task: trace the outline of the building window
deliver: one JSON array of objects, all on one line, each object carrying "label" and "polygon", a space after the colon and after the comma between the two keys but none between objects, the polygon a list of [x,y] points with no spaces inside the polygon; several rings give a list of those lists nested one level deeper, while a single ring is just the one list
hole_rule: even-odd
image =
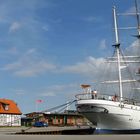
[{"label": "building window", "polygon": [[2,104],[3,109],[6,111],[10,110],[9,109],[9,104]]},{"label": "building window", "polygon": [[5,105],[5,108],[4,108],[7,112],[9,109],[9,105]]}]

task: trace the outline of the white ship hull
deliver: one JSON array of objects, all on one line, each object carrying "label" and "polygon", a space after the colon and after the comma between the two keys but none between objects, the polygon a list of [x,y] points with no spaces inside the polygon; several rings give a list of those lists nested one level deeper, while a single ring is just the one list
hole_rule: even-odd
[{"label": "white ship hull", "polygon": [[77,106],[77,110],[81,113],[90,121],[97,126],[97,129],[101,129],[118,130],[129,130],[140,129],[140,106],[138,106],[130,104],[122,104],[120,107],[120,102],[109,101],[105,100],[96,100],[91,99],[87,100],[78,100],[76,106]]}]

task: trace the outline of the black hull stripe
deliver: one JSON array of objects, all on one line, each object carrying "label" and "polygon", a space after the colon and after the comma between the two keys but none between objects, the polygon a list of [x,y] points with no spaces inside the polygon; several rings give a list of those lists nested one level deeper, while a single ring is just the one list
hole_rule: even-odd
[{"label": "black hull stripe", "polygon": [[140,129],[136,129],[122,130],[118,130],[104,129],[96,129],[94,132],[94,134],[140,134]]}]

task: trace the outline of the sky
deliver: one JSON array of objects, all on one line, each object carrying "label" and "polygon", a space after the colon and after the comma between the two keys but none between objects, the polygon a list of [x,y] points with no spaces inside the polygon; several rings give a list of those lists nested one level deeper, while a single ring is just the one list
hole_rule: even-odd
[{"label": "sky", "polygon": [[[65,103],[68,101],[75,99],[75,95],[82,92],[80,85],[83,84],[91,84],[94,89],[96,85],[101,73],[100,71],[104,69],[104,65],[101,65],[105,57],[112,55],[113,49],[112,45],[114,41],[113,23],[112,14],[112,7],[115,5],[117,9],[120,13],[134,12],[134,0],[56,0],[0,0],[0,94],[0,98],[5,98],[14,100],[20,108],[23,114],[35,111],[47,110],[48,109]],[[120,41],[124,50],[130,47],[135,42],[135,38],[130,36],[137,33],[135,29],[131,31],[120,31],[119,33],[121,37]],[[124,17],[123,19],[120,15],[118,21],[121,26],[136,26],[136,21],[135,17]],[[36,100],[42,100],[41,103],[36,104]],[[140,0],[137,1],[140,5]]]}]

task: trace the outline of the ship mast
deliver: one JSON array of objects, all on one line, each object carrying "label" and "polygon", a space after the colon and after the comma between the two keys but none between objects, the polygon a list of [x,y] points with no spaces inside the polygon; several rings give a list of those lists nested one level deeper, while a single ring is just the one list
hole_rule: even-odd
[{"label": "ship mast", "polygon": [[[137,0],[135,0],[135,6],[136,14],[137,26],[137,30],[138,34],[136,36],[138,40],[138,45],[140,45],[140,25],[139,16],[138,7]],[[138,68],[138,71],[137,73],[139,76],[140,72],[140,68]]]},{"label": "ship mast", "polygon": [[135,6],[136,12],[137,24],[138,35],[136,36],[139,40],[140,38],[140,29],[139,16],[137,3],[137,0],[135,0]]},{"label": "ship mast", "polygon": [[113,13],[114,23],[115,39],[115,44],[112,46],[115,46],[116,51],[117,55],[118,71],[119,79],[119,90],[120,98],[120,102],[122,102],[123,98],[122,85],[122,81],[121,70],[121,66],[120,62],[121,64],[120,59],[120,46],[118,32],[117,18],[116,13],[116,9],[114,5],[113,9]]},{"label": "ship mast", "polygon": [[[137,0],[135,0],[135,8],[136,12],[137,26],[137,30],[138,34],[136,36],[138,40],[138,45],[140,45],[140,27],[139,14],[138,7]],[[139,66],[137,73],[135,74],[140,75],[140,68]]]}]

